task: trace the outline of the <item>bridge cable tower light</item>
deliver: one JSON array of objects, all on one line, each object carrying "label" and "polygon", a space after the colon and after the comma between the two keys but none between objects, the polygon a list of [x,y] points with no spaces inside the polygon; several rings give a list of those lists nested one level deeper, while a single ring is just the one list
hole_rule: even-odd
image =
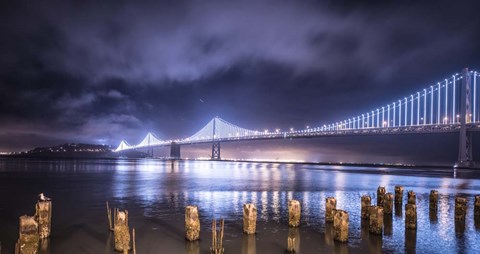
[{"label": "bridge cable tower light", "polygon": [[459,148],[458,161],[456,165],[458,167],[473,167],[472,152],[472,144],[471,133],[467,129],[467,124],[471,123],[470,98],[471,100],[470,87],[471,83],[468,68],[464,68],[462,74],[461,92],[460,111],[460,123],[459,144]]},{"label": "bridge cable tower light", "polygon": [[211,159],[214,160],[219,160],[221,159],[220,150],[221,152],[220,146],[220,142],[215,140],[216,136],[216,131],[217,127],[216,125],[216,121],[218,117],[215,117],[213,120],[212,133],[212,152]]}]

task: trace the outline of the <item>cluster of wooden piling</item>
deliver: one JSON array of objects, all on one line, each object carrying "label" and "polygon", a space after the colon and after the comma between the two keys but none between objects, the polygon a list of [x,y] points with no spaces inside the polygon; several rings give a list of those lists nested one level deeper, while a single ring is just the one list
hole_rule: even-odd
[{"label": "cluster of wooden piling", "polygon": [[[377,196],[376,205],[372,205],[372,198],[368,195],[361,196],[361,207],[362,229],[366,224],[368,227],[368,231],[374,238],[375,234],[381,240],[383,234],[387,235],[391,234],[391,218],[394,209],[405,210],[405,236],[409,243],[411,239],[416,238],[417,218],[416,193],[410,189],[407,193],[407,202],[403,207],[403,198],[404,186],[395,186],[394,193],[387,192],[385,187],[379,186],[377,190]],[[333,240],[342,243],[348,241],[349,229],[349,216],[348,212],[337,208],[337,200],[333,197],[327,197],[325,200],[325,211],[326,235],[329,235],[329,240],[333,235]],[[287,246],[286,250],[291,253],[299,251],[299,229],[301,218],[301,205],[299,200],[288,200],[288,219],[289,231],[287,239]],[[185,231],[186,239],[193,242],[199,240],[200,224],[198,213],[198,208],[195,206],[187,206],[185,212]],[[257,210],[254,204],[243,204],[243,233],[250,235],[255,234],[256,230]],[[220,225],[220,231],[217,232],[217,224],[215,219],[212,220],[212,246],[210,249],[210,254],[217,254],[224,253],[223,242],[223,230],[224,224],[222,219]],[[467,199],[462,197],[455,197],[455,220],[460,221],[465,220]],[[433,189],[430,193],[429,204],[430,213],[437,213],[439,192]],[[480,196],[475,196],[474,213],[476,221],[480,222]]]},{"label": "cluster of wooden piling", "polygon": [[[134,254],[136,254],[135,229],[132,229],[132,234],[130,234],[128,219],[128,211],[126,210],[122,211],[117,208],[113,208],[113,221],[112,218],[112,208],[111,210],[107,201],[106,205],[109,230],[114,233],[114,247],[116,251],[121,252],[125,254],[132,250]],[[132,242],[132,248],[130,243]]]},{"label": "cluster of wooden piling", "polygon": [[[46,242],[40,241],[49,237],[51,233],[52,205],[52,201],[41,193],[39,199],[36,204],[36,211],[34,216],[30,216],[24,215],[19,218],[19,237],[17,242],[15,246],[15,254],[35,254],[39,253],[40,245]],[[1,246],[0,251],[1,253]]]}]

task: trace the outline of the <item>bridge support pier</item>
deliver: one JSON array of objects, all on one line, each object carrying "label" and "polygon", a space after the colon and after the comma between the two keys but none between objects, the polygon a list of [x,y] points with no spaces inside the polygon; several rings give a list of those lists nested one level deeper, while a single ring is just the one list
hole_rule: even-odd
[{"label": "bridge support pier", "polygon": [[211,159],[214,160],[219,160],[221,159],[220,150],[220,142],[216,141],[213,141],[212,144],[212,154]]},{"label": "bridge support pier", "polygon": [[178,144],[174,142],[172,142],[170,146],[171,146],[170,153],[170,158],[175,159],[179,159],[181,158],[181,154],[180,150],[181,152],[180,144]]},{"label": "bridge support pier", "polygon": [[460,122],[459,143],[459,147],[458,160],[455,167],[470,168],[475,166],[472,156],[472,140],[470,131],[467,130],[467,124],[471,123],[471,110],[470,106],[471,104],[470,100],[471,96],[470,85],[471,85],[469,72],[467,67],[462,72],[463,77],[461,87],[460,113]]}]

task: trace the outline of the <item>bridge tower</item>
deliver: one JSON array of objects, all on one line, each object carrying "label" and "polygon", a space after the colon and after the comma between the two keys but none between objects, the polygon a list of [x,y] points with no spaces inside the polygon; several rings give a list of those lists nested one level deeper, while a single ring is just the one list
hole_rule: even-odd
[{"label": "bridge tower", "polygon": [[170,158],[175,159],[180,159],[181,157],[181,153],[180,144],[179,144],[175,142],[171,142],[170,147]]},{"label": "bridge tower", "polygon": [[471,93],[470,88],[471,84],[470,80],[470,76],[468,68],[464,68],[462,72],[461,96],[460,105],[460,122],[459,143],[459,147],[458,160],[456,164],[457,167],[473,167],[474,162],[472,156],[472,139],[471,132],[467,128],[467,124],[470,124],[472,122],[471,107]]},{"label": "bridge tower", "polygon": [[221,159],[220,152],[220,142],[215,140],[216,134],[216,121],[218,117],[214,117],[213,122],[213,128],[212,139],[212,152],[211,159],[214,160],[219,160]]}]

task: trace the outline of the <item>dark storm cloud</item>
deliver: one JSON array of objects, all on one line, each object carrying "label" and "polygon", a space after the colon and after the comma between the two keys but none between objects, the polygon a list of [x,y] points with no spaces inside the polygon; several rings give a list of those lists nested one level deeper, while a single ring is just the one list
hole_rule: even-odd
[{"label": "dark storm cloud", "polygon": [[[0,149],[27,148],[53,140],[92,142],[116,144],[124,137],[133,142],[138,141],[151,129],[163,138],[185,137],[194,132],[216,114],[250,129],[303,127],[342,119],[391,101],[460,70],[463,66],[478,67],[479,50],[477,46],[480,21],[477,14],[479,5],[476,1],[385,2],[332,1],[321,3],[313,1],[105,1],[98,3],[93,1],[5,2],[0,4],[0,114],[2,140]],[[5,141],[6,136],[18,137],[16,145]]]}]

